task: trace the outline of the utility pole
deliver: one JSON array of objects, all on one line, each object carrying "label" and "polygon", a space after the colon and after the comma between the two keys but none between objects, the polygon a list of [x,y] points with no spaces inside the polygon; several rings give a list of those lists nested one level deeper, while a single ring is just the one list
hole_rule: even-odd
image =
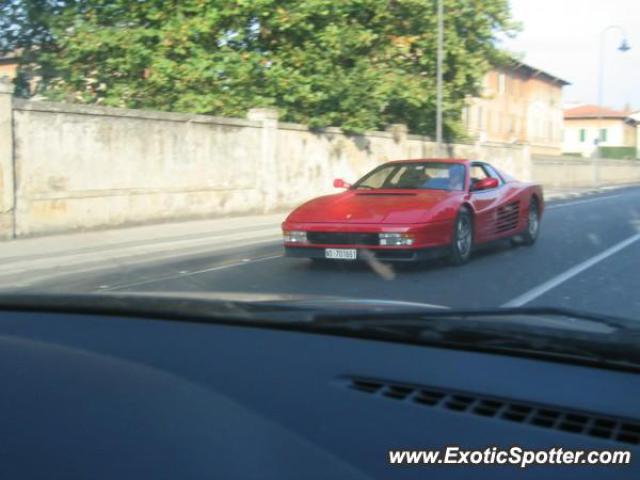
[{"label": "utility pole", "polygon": [[442,81],[442,66],[444,53],[443,48],[444,33],[443,30],[443,0],[437,0],[438,33],[437,46],[437,83],[436,87],[437,91],[436,108],[436,132],[437,156],[443,155],[442,140],[442,116],[443,118],[442,105],[443,88]]}]

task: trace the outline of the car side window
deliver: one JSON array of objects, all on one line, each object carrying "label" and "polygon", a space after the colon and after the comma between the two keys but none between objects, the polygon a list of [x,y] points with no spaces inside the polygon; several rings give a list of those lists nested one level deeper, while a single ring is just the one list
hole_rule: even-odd
[{"label": "car side window", "polygon": [[502,179],[492,167],[488,165],[479,164],[475,164],[471,166],[471,187],[477,182],[483,179],[488,178],[496,178],[501,186],[504,183]]},{"label": "car side window", "polygon": [[490,177],[495,178],[499,181],[499,185],[502,185],[504,182],[500,175],[498,173],[494,168],[489,165],[484,165],[485,169]]},{"label": "car side window", "polygon": [[485,170],[481,165],[475,164],[471,166],[470,172],[471,174],[470,182],[471,186],[472,186],[479,181],[485,179],[489,176]]}]

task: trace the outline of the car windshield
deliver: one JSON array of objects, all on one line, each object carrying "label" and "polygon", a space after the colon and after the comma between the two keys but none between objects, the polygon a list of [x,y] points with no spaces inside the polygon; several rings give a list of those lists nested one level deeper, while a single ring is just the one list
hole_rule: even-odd
[{"label": "car windshield", "polygon": [[640,85],[640,2],[636,0],[573,2],[566,0],[189,0],[173,1],[79,0],[0,0],[0,294],[109,295],[131,293],[194,295],[287,301],[317,298],[384,303],[390,308],[420,307],[457,312],[512,308],[568,308],[589,314],[640,320]]},{"label": "car windshield", "polygon": [[412,162],[410,163],[397,163],[386,165],[376,169],[354,184],[353,188],[358,189],[416,189],[439,190],[460,191],[464,189],[465,183],[465,166],[461,164],[454,164],[430,162],[418,163]]}]

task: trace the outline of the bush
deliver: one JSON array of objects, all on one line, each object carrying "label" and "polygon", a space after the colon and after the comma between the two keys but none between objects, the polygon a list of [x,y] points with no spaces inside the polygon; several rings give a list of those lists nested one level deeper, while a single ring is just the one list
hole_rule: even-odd
[{"label": "bush", "polygon": [[599,155],[601,158],[620,159],[633,159],[637,158],[637,152],[635,147],[599,147]]}]

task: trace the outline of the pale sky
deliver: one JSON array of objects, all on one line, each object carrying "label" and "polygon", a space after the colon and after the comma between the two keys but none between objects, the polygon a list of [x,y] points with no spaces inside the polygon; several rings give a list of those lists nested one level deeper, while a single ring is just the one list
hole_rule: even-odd
[{"label": "pale sky", "polygon": [[573,84],[564,88],[564,102],[597,103],[599,43],[600,32],[610,25],[620,25],[626,32],[628,41],[632,49],[623,54],[618,49],[623,35],[617,30],[609,30],[605,35],[604,105],[621,109],[628,103],[636,110],[640,110],[640,0],[510,0],[514,19],[522,23],[523,29],[516,38],[504,40],[503,46],[514,52],[523,53],[525,62],[569,81]]}]

